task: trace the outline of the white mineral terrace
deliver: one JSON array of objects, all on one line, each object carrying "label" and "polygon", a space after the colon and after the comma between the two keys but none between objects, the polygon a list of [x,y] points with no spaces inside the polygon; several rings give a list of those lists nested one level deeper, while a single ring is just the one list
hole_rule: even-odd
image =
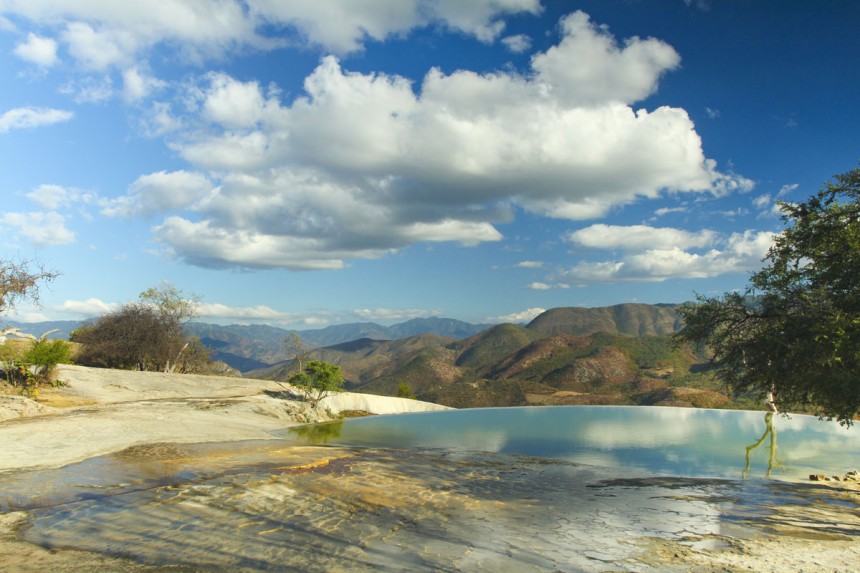
[{"label": "white mineral terrace", "polygon": [[852,571],[860,556],[857,487],[846,482],[803,483],[766,480],[659,477],[636,471],[493,453],[360,449],[301,445],[278,438],[278,431],[348,409],[384,414],[443,408],[411,400],[349,394],[333,396],[317,410],[282,398],[283,384],[232,378],[171,375],[62,367],[60,375],[69,387],[42,390],[39,403],[16,396],[0,396],[0,562],[9,571],[150,571],[179,566],[195,571],[643,571]]}]

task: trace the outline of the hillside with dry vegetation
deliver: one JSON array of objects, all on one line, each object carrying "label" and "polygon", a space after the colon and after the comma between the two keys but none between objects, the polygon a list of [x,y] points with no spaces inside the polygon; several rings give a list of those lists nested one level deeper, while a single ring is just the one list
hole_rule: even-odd
[{"label": "hillside with dry vegetation", "polygon": [[[527,325],[499,324],[462,340],[427,334],[389,341],[367,338],[310,351],[308,357],[340,364],[350,390],[394,396],[406,386],[417,398],[455,407],[596,404],[629,404],[710,407],[751,406],[746,402],[735,402],[722,392],[719,384],[708,370],[706,356],[687,346],[677,346],[671,336],[681,327],[674,307],[633,304],[596,309],[564,308],[549,310]],[[294,361],[286,361],[270,368],[249,372],[248,376],[285,380],[296,368]]]}]

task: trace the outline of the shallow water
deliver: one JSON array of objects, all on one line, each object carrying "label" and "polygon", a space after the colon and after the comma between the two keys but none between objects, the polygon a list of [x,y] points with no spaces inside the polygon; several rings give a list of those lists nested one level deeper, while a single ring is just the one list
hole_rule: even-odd
[{"label": "shallow water", "polygon": [[604,406],[590,407],[551,407],[495,408],[431,412],[353,419],[313,427],[295,428],[277,432],[281,436],[303,443],[325,443],[342,446],[446,449],[537,456],[605,467],[636,469],[652,474],[700,477],[721,477],[736,478],[748,475],[793,479],[806,478],[810,472],[835,467],[850,469],[860,466],[860,431],[808,416],[781,416],[759,412],[681,408]]},{"label": "shallow water", "polygon": [[[24,540],[50,547],[78,549],[127,556],[152,564],[184,564],[225,571],[250,570],[353,571],[357,570],[436,571],[587,571],[622,560],[638,551],[634,538],[648,536],[669,537],[714,534],[724,527],[710,498],[729,499],[739,495],[731,481],[693,480],[678,484],[563,462],[504,455],[424,451],[323,448],[301,448],[301,453],[247,442],[238,449],[190,446],[163,463],[155,463],[142,451],[78,464],[74,471],[54,471],[55,493],[39,498],[42,507],[20,504],[15,508],[31,509],[31,518],[23,533]],[[245,449],[263,450],[270,459],[264,463],[216,461],[217,470],[210,466],[210,459],[243,458]]]},{"label": "shallow water", "polygon": [[[765,522],[773,507],[809,503],[795,491],[761,478],[738,480],[696,474],[703,465],[679,445],[689,443],[689,431],[702,432],[699,422],[676,422],[658,466],[642,465],[643,451],[662,451],[639,418],[633,434],[620,428],[622,409],[598,409],[605,422],[596,433],[588,409],[515,411],[530,421],[520,428],[534,436],[545,420],[566,412],[579,420],[573,427],[552,420],[557,436],[551,440],[532,439],[542,456],[521,456],[526,440],[500,436],[485,410],[473,411],[487,435],[467,429],[454,415],[432,422],[449,438],[431,438],[426,429],[413,434],[416,416],[406,415],[346,421],[341,425],[289,433],[289,440],[139,447],[54,470],[0,475],[0,510],[29,510],[30,516],[21,533],[25,540],[49,547],[79,549],[121,556],[156,565],[179,564],[212,571],[548,571],[651,570],[635,560],[650,538],[709,544],[719,535],[752,536],[760,534],[749,523]],[[738,478],[745,466],[745,447],[759,440],[766,429],[763,413],[735,413],[723,425],[737,429],[756,419],[759,423],[738,434],[727,473]],[[767,473],[769,439],[751,453],[751,477]],[[832,434],[831,426],[815,442],[857,449],[854,434]],[[782,419],[776,418],[779,451],[796,447]],[[406,441],[398,446],[365,445],[385,427],[383,435]],[[570,436],[594,434],[596,442],[585,448],[571,446]],[[716,430],[703,445],[709,453],[726,434]],[[335,446],[296,445],[297,440],[346,444]],[[673,459],[686,472],[675,473],[664,463]],[[433,417],[420,417],[420,424],[431,424]],[[653,426],[651,434],[667,431]]]}]

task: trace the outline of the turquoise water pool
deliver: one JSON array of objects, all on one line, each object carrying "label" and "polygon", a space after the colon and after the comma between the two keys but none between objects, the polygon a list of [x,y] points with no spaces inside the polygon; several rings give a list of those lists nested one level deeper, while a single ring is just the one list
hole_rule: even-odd
[{"label": "turquoise water pool", "polygon": [[[23,540],[60,551],[72,549],[122,557],[171,571],[304,571],[451,571],[521,572],[664,571],[647,557],[656,543],[677,543],[697,547],[734,537],[749,538],[772,534],[776,511],[829,503],[812,484],[793,485],[767,476],[799,480],[811,471],[844,472],[858,465],[858,431],[804,416],[772,417],[760,412],[709,411],[668,408],[583,407],[466,410],[363,418],[277,432],[282,439],[231,443],[146,445],[56,469],[0,474],[0,510],[28,512],[17,532]],[[845,525],[827,523],[816,530],[845,536]]]},{"label": "turquoise water pool", "polygon": [[513,454],[542,457],[604,467],[634,469],[654,474],[696,477],[742,477],[747,475],[801,479],[812,473],[836,467],[846,471],[860,466],[860,431],[805,415],[773,415],[760,412],[679,408],[606,406],[561,406],[456,410],[349,419],[341,423],[282,431],[279,435],[302,442],[322,442],[339,446],[408,449],[418,448]]}]

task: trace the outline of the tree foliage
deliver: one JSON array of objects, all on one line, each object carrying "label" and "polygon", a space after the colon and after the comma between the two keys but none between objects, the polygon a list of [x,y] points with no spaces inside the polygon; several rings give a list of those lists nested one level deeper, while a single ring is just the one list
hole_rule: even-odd
[{"label": "tree foliage", "polygon": [[180,291],[168,283],[165,287],[144,291],[140,296],[140,302],[125,304],[118,310],[101,317],[93,323],[74,331],[72,340],[83,344],[78,359],[79,363],[91,366],[171,372],[186,372],[197,371],[208,362],[208,355],[199,340],[187,337],[183,328],[183,323],[194,316],[196,301],[184,299]]},{"label": "tree foliage", "polygon": [[715,298],[697,297],[697,302],[681,309],[686,326],[679,336],[691,342],[708,344],[725,383],[736,393],[752,393],[762,398],[772,397],[772,404],[780,409],[812,409],[822,416],[848,425],[860,410],[860,168],[836,177],[813,196],[799,204],[780,203],[787,227],[776,239],[765,260],[765,267],[753,275],[745,292],[731,292]]},{"label": "tree foliage", "polygon": [[165,282],[159,287],[153,287],[146,290],[139,295],[139,299],[142,303],[154,306],[163,321],[181,325],[196,316],[201,297],[195,294],[186,297],[183,292],[169,282]]},{"label": "tree foliage", "polygon": [[303,363],[309,354],[311,349],[307,347],[301,337],[296,332],[292,332],[283,340],[288,358],[296,361],[296,372],[301,372],[303,369]]},{"label": "tree foliage", "polygon": [[314,407],[322,400],[332,392],[341,392],[344,381],[340,366],[323,361],[313,360],[307,362],[302,370],[289,377],[288,382],[297,388],[304,395],[306,400]]}]

